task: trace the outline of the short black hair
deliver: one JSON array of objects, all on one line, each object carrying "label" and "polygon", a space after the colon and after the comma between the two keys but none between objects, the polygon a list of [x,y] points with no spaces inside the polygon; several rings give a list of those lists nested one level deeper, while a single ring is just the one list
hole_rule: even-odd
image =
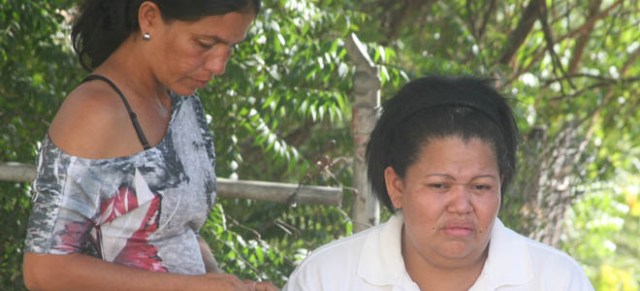
[{"label": "short black hair", "polygon": [[261,0],[85,0],[80,7],[78,15],[74,19],[71,36],[74,49],[79,58],[81,64],[87,71],[91,71],[101,64],[134,32],[139,31],[138,10],[142,3],[148,1],[156,3],[160,8],[164,21],[180,20],[185,21],[195,21],[206,16],[221,15],[233,12],[259,13],[261,6]]},{"label": "short black hair", "polygon": [[385,169],[390,165],[401,178],[405,176],[407,168],[418,160],[421,148],[433,140],[457,135],[465,140],[477,138],[491,144],[495,152],[500,173],[502,194],[506,191],[516,171],[517,151],[519,140],[519,132],[512,110],[507,101],[491,84],[491,80],[467,76],[456,77],[430,76],[414,80],[406,84],[390,99],[384,104],[381,115],[370,137],[366,150],[367,174],[374,193],[389,210],[395,211],[387,191],[384,176]]}]

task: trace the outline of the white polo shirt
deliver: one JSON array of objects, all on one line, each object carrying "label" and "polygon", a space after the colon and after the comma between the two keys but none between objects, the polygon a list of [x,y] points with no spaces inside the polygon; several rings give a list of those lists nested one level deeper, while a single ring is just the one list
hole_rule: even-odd
[{"label": "white polo shirt", "polygon": [[[396,214],[385,223],[354,235],[328,244],[314,251],[291,275],[283,291],[341,291],[369,290],[419,291],[419,287],[412,281],[405,268],[401,250],[401,232],[403,223],[402,214]],[[496,219],[491,236],[488,257],[480,276],[470,289],[471,291],[488,290],[503,290],[507,291],[526,290],[577,290],[594,290],[578,263],[568,255],[558,250],[520,235],[505,227],[500,220]]]}]

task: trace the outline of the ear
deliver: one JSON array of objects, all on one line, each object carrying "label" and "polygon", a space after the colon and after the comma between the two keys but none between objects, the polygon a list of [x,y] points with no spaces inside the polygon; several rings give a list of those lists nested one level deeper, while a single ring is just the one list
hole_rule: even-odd
[{"label": "ear", "polygon": [[162,17],[160,8],[156,3],[149,1],[144,1],[140,6],[138,12],[138,18],[140,29],[142,33],[149,33],[153,35],[154,29],[157,29],[162,21]]},{"label": "ear", "polygon": [[385,182],[387,191],[390,199],[395,209],[402,209],[402,197],[404,190],[404,182],[402,178],[397,174],[393,168],[389,166],[385,169],[384,174]]}]

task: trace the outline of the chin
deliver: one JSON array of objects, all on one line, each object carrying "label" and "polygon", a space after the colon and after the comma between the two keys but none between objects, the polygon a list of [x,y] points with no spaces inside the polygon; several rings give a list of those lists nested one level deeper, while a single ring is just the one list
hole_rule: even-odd
[{"label": "chin", "polygon": [[473,247],[465,243],[458,242],[449,245],[445,247],[442,251],[443,254],[448,257],[453,259],[457,259],[464,258],[470,255],[476,251]]},{"label": "chin", "polygon": [[197,91],[197,89],[193,88],[178,88],[171,91],[180,96],[189,96],[194,95]]}]

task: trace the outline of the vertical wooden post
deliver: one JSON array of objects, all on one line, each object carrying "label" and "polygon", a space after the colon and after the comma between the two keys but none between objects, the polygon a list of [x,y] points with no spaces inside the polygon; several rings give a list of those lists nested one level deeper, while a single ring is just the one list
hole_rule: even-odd
[{"label": "vertical wooden post", "polygon": [[378,116],[377,109],[380,105],[380,95],[381,81],[379,75],[379,68],[375,66],[364,47],[355,34],[351,34],[345,43],[350,59],[354,62],[356,69],[354,84],[354,97],[352,111],[352,130],[354,141],[353,184],[355,190],[353,203],[352,218],[354,225],[354,231],[358,232],[379,223],[380,210],[378,201],[373,195],[367,179],[365,156],[366,146]]}]

